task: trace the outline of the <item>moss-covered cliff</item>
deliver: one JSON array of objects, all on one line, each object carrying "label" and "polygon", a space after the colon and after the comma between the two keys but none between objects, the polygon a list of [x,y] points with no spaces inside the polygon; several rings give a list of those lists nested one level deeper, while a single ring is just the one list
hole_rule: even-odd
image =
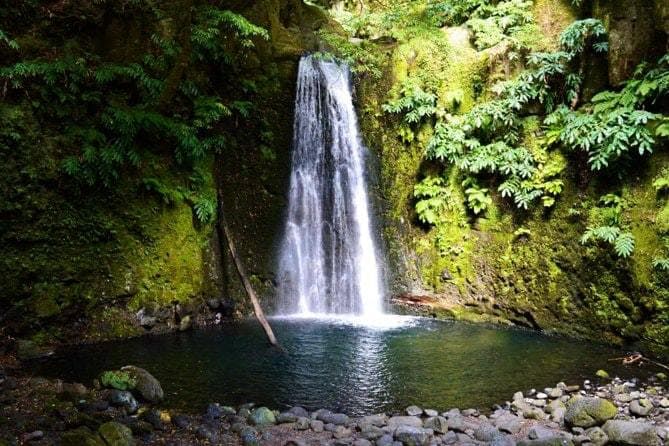
[{"label": "moss-covered cliff", "polygon": [[[564,190],[554,206],[517,209],[513,203],[495,194],[486,212],[477,216],[465,206],[467,199],[462,182],[467,176],[456,168],[424,160],[425,149],[432,134],[432,122],[410,124],[383,111],[382,104],[399,95],[401,87],[408,77],[438,95],[438,103],[452,113],[463,113],[490,97],[486,91],[497,80],[512,77],[517,67],[499,46],[477,51],[470,42],[474,39],[465,28],[418,29],[399,37],[396,44],[383,50],[389,54],[380,81],[362,78],[358,95],[362,126],[369,147],[380,154],[382,179],[379,192],[385,200],[385,235],[394,272],[392,286],[396,308],[417,307],[422,311],[463,319],[509,322],[552,332],[602,339],[612,342],[642,341],[661,350],[669,343],[667,273],[653,266],[653,259],[663,255],[664,210],[666,198],[653,187],[653,182],[669,166],[660,146],[656,154],[621,172],[593,175],[577,154],[567,156],[544,148],[544,132],[537,118],[530,115],[523,118],[523,144],[544,164],[564,173]],[[623,5],[599,2],[592,11],[607,23],[611,45],[608,74],[594,58],[586,72],[586,88],[597,91],[628,78],[641,60],[655,61],[667,43],[663,21],[636,9],[652,10],[653,1],[644,5],[636,4],[632,16]],[[601,246],[584,246],[579,240],[601,211],[600,195],[615,193],[622,199],[624,224],[630,227],[637,244],[633,256],[624,260]],[[578,10],[565,1],[536,1],[532,11],[538,30],[528,38],[535,48],[555,49],[558,36],[579,15],[589,15],[590,10]],[[414,185],[427,176],[441,177],[449,194],[448,205],[436,227],[420,224],[415,210]],[[498,183],[493,175],[480,185],[494,191]],[[628,29],[632,23],[644,31],[634,34]]]}]

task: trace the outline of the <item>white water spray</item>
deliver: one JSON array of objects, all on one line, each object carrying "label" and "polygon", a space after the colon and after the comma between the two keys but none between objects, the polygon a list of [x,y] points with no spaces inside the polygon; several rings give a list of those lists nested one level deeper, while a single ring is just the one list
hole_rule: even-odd
[{"label": "white water spray", "polygon": [[372,237],[365,177],[364,147],[361,142],[352,98],[349,70],[344,66],[307,56],[300,61],[295,112],[292,165],[287,222],[280,254],[279,277],[279,315],[356,315],[366,318],[374,318],[383,315],[383,289],[375,244]]}]

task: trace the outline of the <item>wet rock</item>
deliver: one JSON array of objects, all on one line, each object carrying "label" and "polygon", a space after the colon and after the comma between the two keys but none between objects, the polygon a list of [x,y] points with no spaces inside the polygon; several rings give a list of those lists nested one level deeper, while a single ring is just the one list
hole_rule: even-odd
[{"label": "wet rock", "polygon": [[371,415],[365,416],[361,418],[359,424],[362,425],[371,425],[380,427],[386,425],[388,420],[387,416],[383,414],[379,414],[375,415]]},{"label": "wet rock", "polygon": [[151,425],[154,429],[158,430],[162,430],[164,426],[163,427],[163,422],[160,411],[155,409],[151,409],[142,414],[143,420]]},{"label": "wet rock", "polygon": [[[164,397],[164,392],[158,380],[146,370],[135,366],[126,366],[121,369],[121,371],[126,373],[134,380],[135,384],[133,388],[135,390],[140,394],[142,398],[149,402],[155,403],[161,401]],[[121,390],[130,390],[128,389],[118,389]]]},{"label": "wet rock", "polygon": [[442,434],[447,432],[449,428],[448,420],[446,418],[439,416],[434,416],[426,419],[423,423],[423,427],[426,428],[431,429],[438,433],[442,433]]},{"label": "wet rock", "polygon": [[297,406],[290,408],[287,412],[295,415],[298,417],[302,417],[309,418],[309,414],[304,408]]},{"label": "wet rock", "polygon": [[282,424],[293,423],[297,421],[298,417],[292,413],[284,412],[276,416],[276,421],[278,424]]},{"label": "wet rock", "polygon": [[598,427],[594,427],[585,431],[585,434],[593,446],[602,446],[608,443],[609,440],[607,435],[602,428]]},{"label": "wet rock", "polygon": [[256,446],[260,445],[260,440],[257,432],[254,428],[247,427],[240,433],[240,437],[244,446]]},{"label": "wet rock", "polygon": [[567,408],[565,416],[565,422],[571,426],[586,427],[590,427],[601,424],[615,416],[617,412],[616,406],[608,400],[595,397],[584,397],[582,398],[572,398],[567,404]]},{"label": "wet rock", "polygon": [[433,435],[433,431],[430,429],[426,429],[421,427],[417,427],[406,425],[400,425],[395,431],[394,438],[406,446],[425,446],[429,444],[429,442]]},{"label": "wet rock", "polygon": [[212,430],[205,426],[198,426],[195,431],[196,436],[201,439],[206,440],[212,443],[216,443],[218,440],[218,434]]},{"label": "wet rock", "polygon": [[182,332],[189,330],[192,328],[192,319],[190,315],[185,315],[187,316],[182,317],[179,323],[178,330]]},{"label": "wet rock", "polygon": [[139,404],[130,391],[124,391],[113,389],[110,395],[110,401],[112,405],[119,407],[124,407],[128,414],[132,414],[136,413],[139,407]]},{"label": "wet rock", "polygon": [[423,411],[420,407],[414,405],[407,407],[405,410],[406,415],[411,416],[418,416],[422,415]]},{"label": "wet rock", "polygon": [[399,426],[403,426],[422,427],[423,423],[421,419],[417,417],[411,416],[395,416],[390,418],[389,417],[387,424],[390,429],[395,429],[399,427]]},{"label": "wet rock", "polygon": [[573,446],[574,444],[572,440],[562,437],[556,436],[551,438],[532,440],[523,440],[518,442],[516,446]]},{"label": "wet rock", "polygon": [[108,446],[133,446],[134,442],[131,429],[124,425],[117,422],[108,422],[101,425],[98,431],[103,440],[107,443]]},{"label": "wet rock", "polygon": [[629,409],[631,413],[638,416],[645,417],[649,415],[654,408],[653,403],[649,400],[644,398],[644,399],[635,400],[631,402]]},{"label": "wet rock", "polygon": [[327,424],[343,425],[347,424],[350,420],[348,416],[344,414],[338,413],[333,413],[329,411],[322,411],[317,415],[317,419],[322,421]]},{"label": "wet rock", "polygon": [[521,418],[511,414],[506,414],[499,417],[495,420],[495,425],[500,431],[509,433],[510,434],[517,434],[520,430],[523,424],[523,420]]},{"label": "wet rock", "polygon": [[657,429],[654,425],[647,422],[616,420],[609,420],[604,425],[602,429],[613,444],[625,445],[648,446],[660,446],[662,442]]},{"label": "wet rock", "polygon": [[295,423],[295,428],[298,430],[305,430],[309,429],[310,425],[310,421],[309,418],[305,417],[298,417]]},{"label": "wet rock", "polygon": [[276,417],[272,411],[265,407],[261,407],[252,411],[249,417],[250,423],[257,426],[267,425],[271,425],[276,424]]},{"label": "wet rock", "polygon": [[175,415],[172,419],[173,424],[178,428],[181,429],[186,429],[190,426],[191,422],[189,418],[187,416],[179,414],[180,415]]}]

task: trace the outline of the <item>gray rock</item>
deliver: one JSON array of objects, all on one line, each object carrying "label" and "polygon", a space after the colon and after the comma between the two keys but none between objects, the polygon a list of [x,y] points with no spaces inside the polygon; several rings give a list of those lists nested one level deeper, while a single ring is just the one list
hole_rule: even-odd
[{"label": "gray rock", "polygon": [[259,438],[258,433],[254,428],[247,427],[240,432],[240,437],[244,446],[259,446],[261,443]]},{"label": "gray rock", "polygon": [[558,399],[554,400],[547,404],[544,410],[548,413],[552,413],[555,409],[560,408],[566,408],[565,404],[563,402]]},{"label": "gray rock", "polygon": [[516,416],[509,413],[501,416],[496,419],[494,423],[499,430],[505,432],[512,434],[516,434],[521,430],[522,424],[522,419]]},{"label": "gray rock", "polygon": [[378,414],[376,415],[370,415],[362,417],[359,422],[360,425],[371,425],[380,427],[386,425],[388,420],[387,416],[383,414]]},{"label": "gray rock", "polygon": [[319,420],[313,420],[310,422],[310,426],[313,431],[319,433],[324,431],[324,426],[325,426],[323,422]]},{"label": "gray rock", "polygon": [[594,427],[586,430],[585,434],[593,446],[602,446],[608,443],[609,439],[606,433],[599,427]]},{"label": "gray rock", "polygon": [[448,418],[448,423],[449,429],[459,432],[464,432],[469,429],[474,429],[478,426],[471,422],[461,415],[457,414],[452,416]]},{"label": "gray rock", "polygon": [[515,401],[524,401],[524,397],[523,393],[519,391],[519,392],[514,393],[512,400]]},{"label": "gray rock", "polygon": [[528,433],[528,438],[532,440],[550,438],[556,436],[555,430],[549,428],[542,425],[536,425],[531,428]]},{"label": "gray rock", "polygon": [[327,424],[331,423],[337,425],[346,425],[350,420],[348,416],[344,414],[338,413],[333,413],[329,411],[321,411],[317,416],[317,418]]},{"label": "gray rock", "polygon": [[351,444],[354,446],[372,446],[372,444],[369,440],[365,439],[357,439]]},{"label": "gray rock", "polygon": [[417,417],[409,416],[395,416],[390,418],[389,417],[387,424],[390,429],[395,429],[400,426],[422,427],[423,423],[421,419]]},{"label": "gray rock", "polygon": [[212,443],[214,443],[218,441],[218,437],[217,433],[216,433],[205,426],[200,426],[196,429],[195,433],[197,437],[203,439],[203,440],[207,440]]},{"label": "gray rock", "polygon": [[631,413],[638,416],[645,417],[649,415],[654,408],[653,403],[649,399],[640,399],[632,401],[629,408],[630,412]]},{"label": "gray rock", "polygon": [[447,445],[455,444],[458,440],[458,437],[456,433],[452,431],[449,431],[442,436],[441,441],[442,439],[442,444]]},{"label": "gray rock", "polygon": [[191,423],[189,418],[187,416],[179,414],[172,417],[172,422],[177,428],[181,429],[185,429],[189,427]]},{"label": "gray rock", "polygon": [[280,413],[276,418],[276,422],[279,424],[293,423],[297,421],[298,417],[298,416],[288,412],[283,412],[285,413]]},{"label": "gray rock", "polygon": [[243,417],[241,418],[247,419],[250,417],[251,413],[250,409],[246,407],[240,407],[238,411],[238,416]]},{"label": "gray rock", "polygon": [[[309,418],[305,417],[298,417],[294,427],[298,430],[305,430],[309,429],[311,420]],[[313,420],[313,422],[318,422],[316,421],[318,420]],[[320,422],[322,426],[322,422],[318,421],[319,424]]]},{"label": "gray rock", "polygon": [[335,430],[334,428],[333,434],[334,438],[339,439],[350,437],[352,433],[351,429],[347,428],[344,426],[340,425],[336,425]]},{"label": "gray rock", "polygon": [[427,446],[433,436],[433,432],[431,429],[427,429],[405,425],[401,425],[396,430],[394,436],[396,440],[401,441],[404,446]]},{"label": "gray rock", "polygon": [[499,437],[502,436],[501,432],[495,427],[489,424],[482,424],[474,431],[474,436],[477,440],[485,442],[490,442]]},{"label": "gray rock", "polygon": [[112,405],[119,407],[124,407],[128,414],[132,414],[136,413],[139,407],[139,404],[130,391],[121,391],[115,389],[111,391],[110,397],[110,401]]},{"label": "gray rock", "polygon": [[558,424],[563,424],[566,412],[566,408],[564,407],[557,407],[559,408],[555,408],[551,414],[551,420]]},{"label": "gray rock", "polygon": [[208,405],[205,413],[205,417],[209,419],[216,419],[220,418],[223,414],[222,408],[221,408],[220,404],[216,403],[212,403]]},{"label": "gray rock", "polygon": [[159,381],[144,369],[134,366],[126,366],[120,369],[132,377],[135,382],[134,390],[135,390],[147,401],[154,403],[161,401],[164,397],[164,393]]},{"label": "gray rock", "polygon": [[360,435],[363,438],[369,440],[375,440],[385,435],[386,432],[380,427],[369,424],[361,426]]},{"label": "gray rock", "polygon": [[376,440],[375,445],[378,446],[392,446],[394,442],[394,439],[392,435],[386,434]]},{"label": "gray rock", "polygon": [[405,409],[405,413],[409,416],[418,416],[422,415],[423,411],[420,407],[413,405],[411,406],[410,406]]},{"label": "gray rock", "polygon": [[433,409],[424,409],[424,415],[428,417],[435,417],[439,415],[438,411],[437,411]]},{"label": "gray rock", "polygon": [[605,399],[594,397],[585,397],[583,398],[572,398],[567,404],[567,408],[565,416],[565,422],[571,426],[577,426],[586,428],[601,424],[617,415],[617,409],[615,405],[609,401]]},{"label": "gray rock", "polygon": [[532,440],[523,440],[518,442],[516,446],[573,446],[574,444],[572,440],[562,437],[556,436],[551,438]]},{"label": "gray rock", "polygon": [[290,408],[287,412],[295,415],[298,417],[302,417],[309,418],[309,414],[304,408],[297,406]]},{"label": "gray rock", "polygon": [[654,425],[647,422],[617,420],[609,420],[604,424],[603,429],[611,442],[615,444],[625,445],[648,446],[658,446],[662,444],[657,428]]},{"label": "gray rock", "polygon": [[250,423],[257,426],[270,425],[276,424],[276,417],[272,411],[265,407],[259,407],[251,412],[249,419]]},{"label": "gray rock", "polygon": [[426,419],[423,423],[423,427],[426,428],[431,429],[438,433],[442,433],[443,434],[447,432],[449,428],[449,423],[447,419],[443,417],[439,416],[434,416]]}]

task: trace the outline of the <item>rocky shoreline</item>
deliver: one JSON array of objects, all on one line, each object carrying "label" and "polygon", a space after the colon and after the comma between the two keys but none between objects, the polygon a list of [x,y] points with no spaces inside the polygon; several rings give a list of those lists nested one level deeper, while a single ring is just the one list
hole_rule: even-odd
[{"label": "rocky shoreline", "polygon": [[664,445],[669,439],[669,394],[665,375],[660,373],[643,383],[634,380],[608,379],[602,371],[597,384],[587,380],[577,385],[561,383],[549,388],[520,392],[485,413],[476,409],[453,409],[440,411],[412,406],[400,413],[374,414],[356,418],[322,409],[310,412],[298,406],[282,412],[248,404],[235,408],[211,402],[202,414],[186,414],[165,408],[161,403],[164,393],[159,382],[147,371],[129,365],[120,370],[102,372],[91,388],[79,383],[68,383],[36,377],[14,376],[0,368],[0,446],[19,445],[105,446],[146,445],[235,445],[301,446],[316,445],[341,446],[399,446],[456,445],[541,446]]}]

